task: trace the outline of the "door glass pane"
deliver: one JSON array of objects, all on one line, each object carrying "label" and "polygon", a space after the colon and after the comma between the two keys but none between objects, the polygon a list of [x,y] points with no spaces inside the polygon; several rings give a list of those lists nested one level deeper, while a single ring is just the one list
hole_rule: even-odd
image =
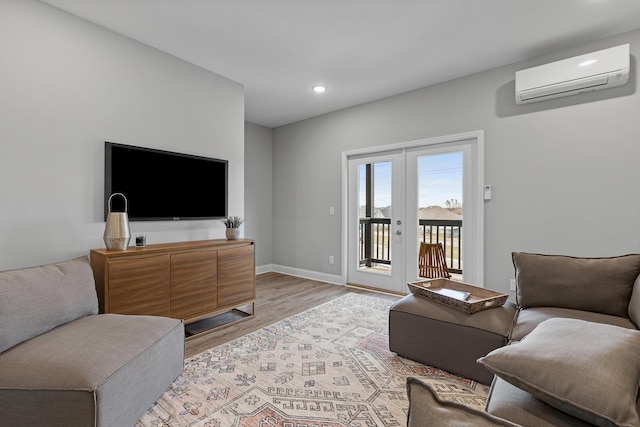
[{"label": "door glass pane", "polygon": [[454,278],[460,279],[463,270],[462,249],[462,230],[463,218],[462,214],[463,186],[463,152],[453,152],[442,154],[422,156],[418,157],[418,217],[419,221],[418,242],[435,243],[442,243],[447,265]]},{"label": "door glass pane", "polygon": [[359,236],[359,247],[358,251],[359,261],[358,268],[385,273],[391,273],[391,254],[390,237],[392,206],[391,187],[392,167],[392,162],[376,162],[372,163],[365,163],[358,165]]}]

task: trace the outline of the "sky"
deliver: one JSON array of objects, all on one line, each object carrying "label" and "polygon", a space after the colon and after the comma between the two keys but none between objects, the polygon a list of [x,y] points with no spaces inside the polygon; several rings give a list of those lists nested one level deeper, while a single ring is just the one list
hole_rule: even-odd
[{"label": "sky", "polygon": [[[456,199],[462,204],[462,190],[463,152],[454,152],[441,154],[418,157],[418,179],[419,207],[438,206],[446,207],[445,202],[451,199]],[[374,207],[386,207],[391,205],[391,162],[386,162],[374,163]],[[361,169],[359,174],[360,206],[365,206],[365,182],[364,165],[360,165]]]}]

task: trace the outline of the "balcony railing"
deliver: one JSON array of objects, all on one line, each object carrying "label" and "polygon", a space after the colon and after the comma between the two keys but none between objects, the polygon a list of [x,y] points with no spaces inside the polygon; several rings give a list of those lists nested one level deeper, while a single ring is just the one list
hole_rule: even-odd
[{"label": "balcony railing", "polygon": [[391,219],[387,218],[361,218],[359,223],[360,259],[360,266],[372,267],[375,264],[382,264],[391,265],[391,251],[389,243]]},{"label": "balcony railing", "polygon": [[[371,267],[377,265],[391,265],[392,255],[390,246],[391,220],[387,218],[361,218],[359,223],[360,259],[360,267]],[[430,220],[420,219],[419,223],[418,234],[419,241],[430,243],[442,243],[447,261],[448,268],[453,273],[461,274],[463,269],[462,254],[462,220]]]}]

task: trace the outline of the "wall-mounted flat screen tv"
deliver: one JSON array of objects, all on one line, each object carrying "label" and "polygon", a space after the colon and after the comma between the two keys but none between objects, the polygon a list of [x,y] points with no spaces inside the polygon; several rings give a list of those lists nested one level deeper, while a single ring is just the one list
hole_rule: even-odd
[{"label": "wall-mounted flat screen tv", "polygon": [[[105,179],[104,210],[105,220],[109,209],[109,196],[114,193],[121,193],[126,196],[128,217],[130,221],[219,219],[227,216],[228,188],[228,161],[218,159],[114,143],[105,141]],[[115,212],[124,212],[124,198],[114,196],[111,201],[111,209]]]}]

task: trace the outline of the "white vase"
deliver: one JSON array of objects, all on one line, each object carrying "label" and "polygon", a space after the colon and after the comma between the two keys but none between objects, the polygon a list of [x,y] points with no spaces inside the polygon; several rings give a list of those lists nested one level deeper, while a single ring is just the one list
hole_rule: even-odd
[{"label": "white vase", "polygon": [[229,240],[237,240],[239,237],[239,229],[237,228],[226,228],[226,238]]}]

